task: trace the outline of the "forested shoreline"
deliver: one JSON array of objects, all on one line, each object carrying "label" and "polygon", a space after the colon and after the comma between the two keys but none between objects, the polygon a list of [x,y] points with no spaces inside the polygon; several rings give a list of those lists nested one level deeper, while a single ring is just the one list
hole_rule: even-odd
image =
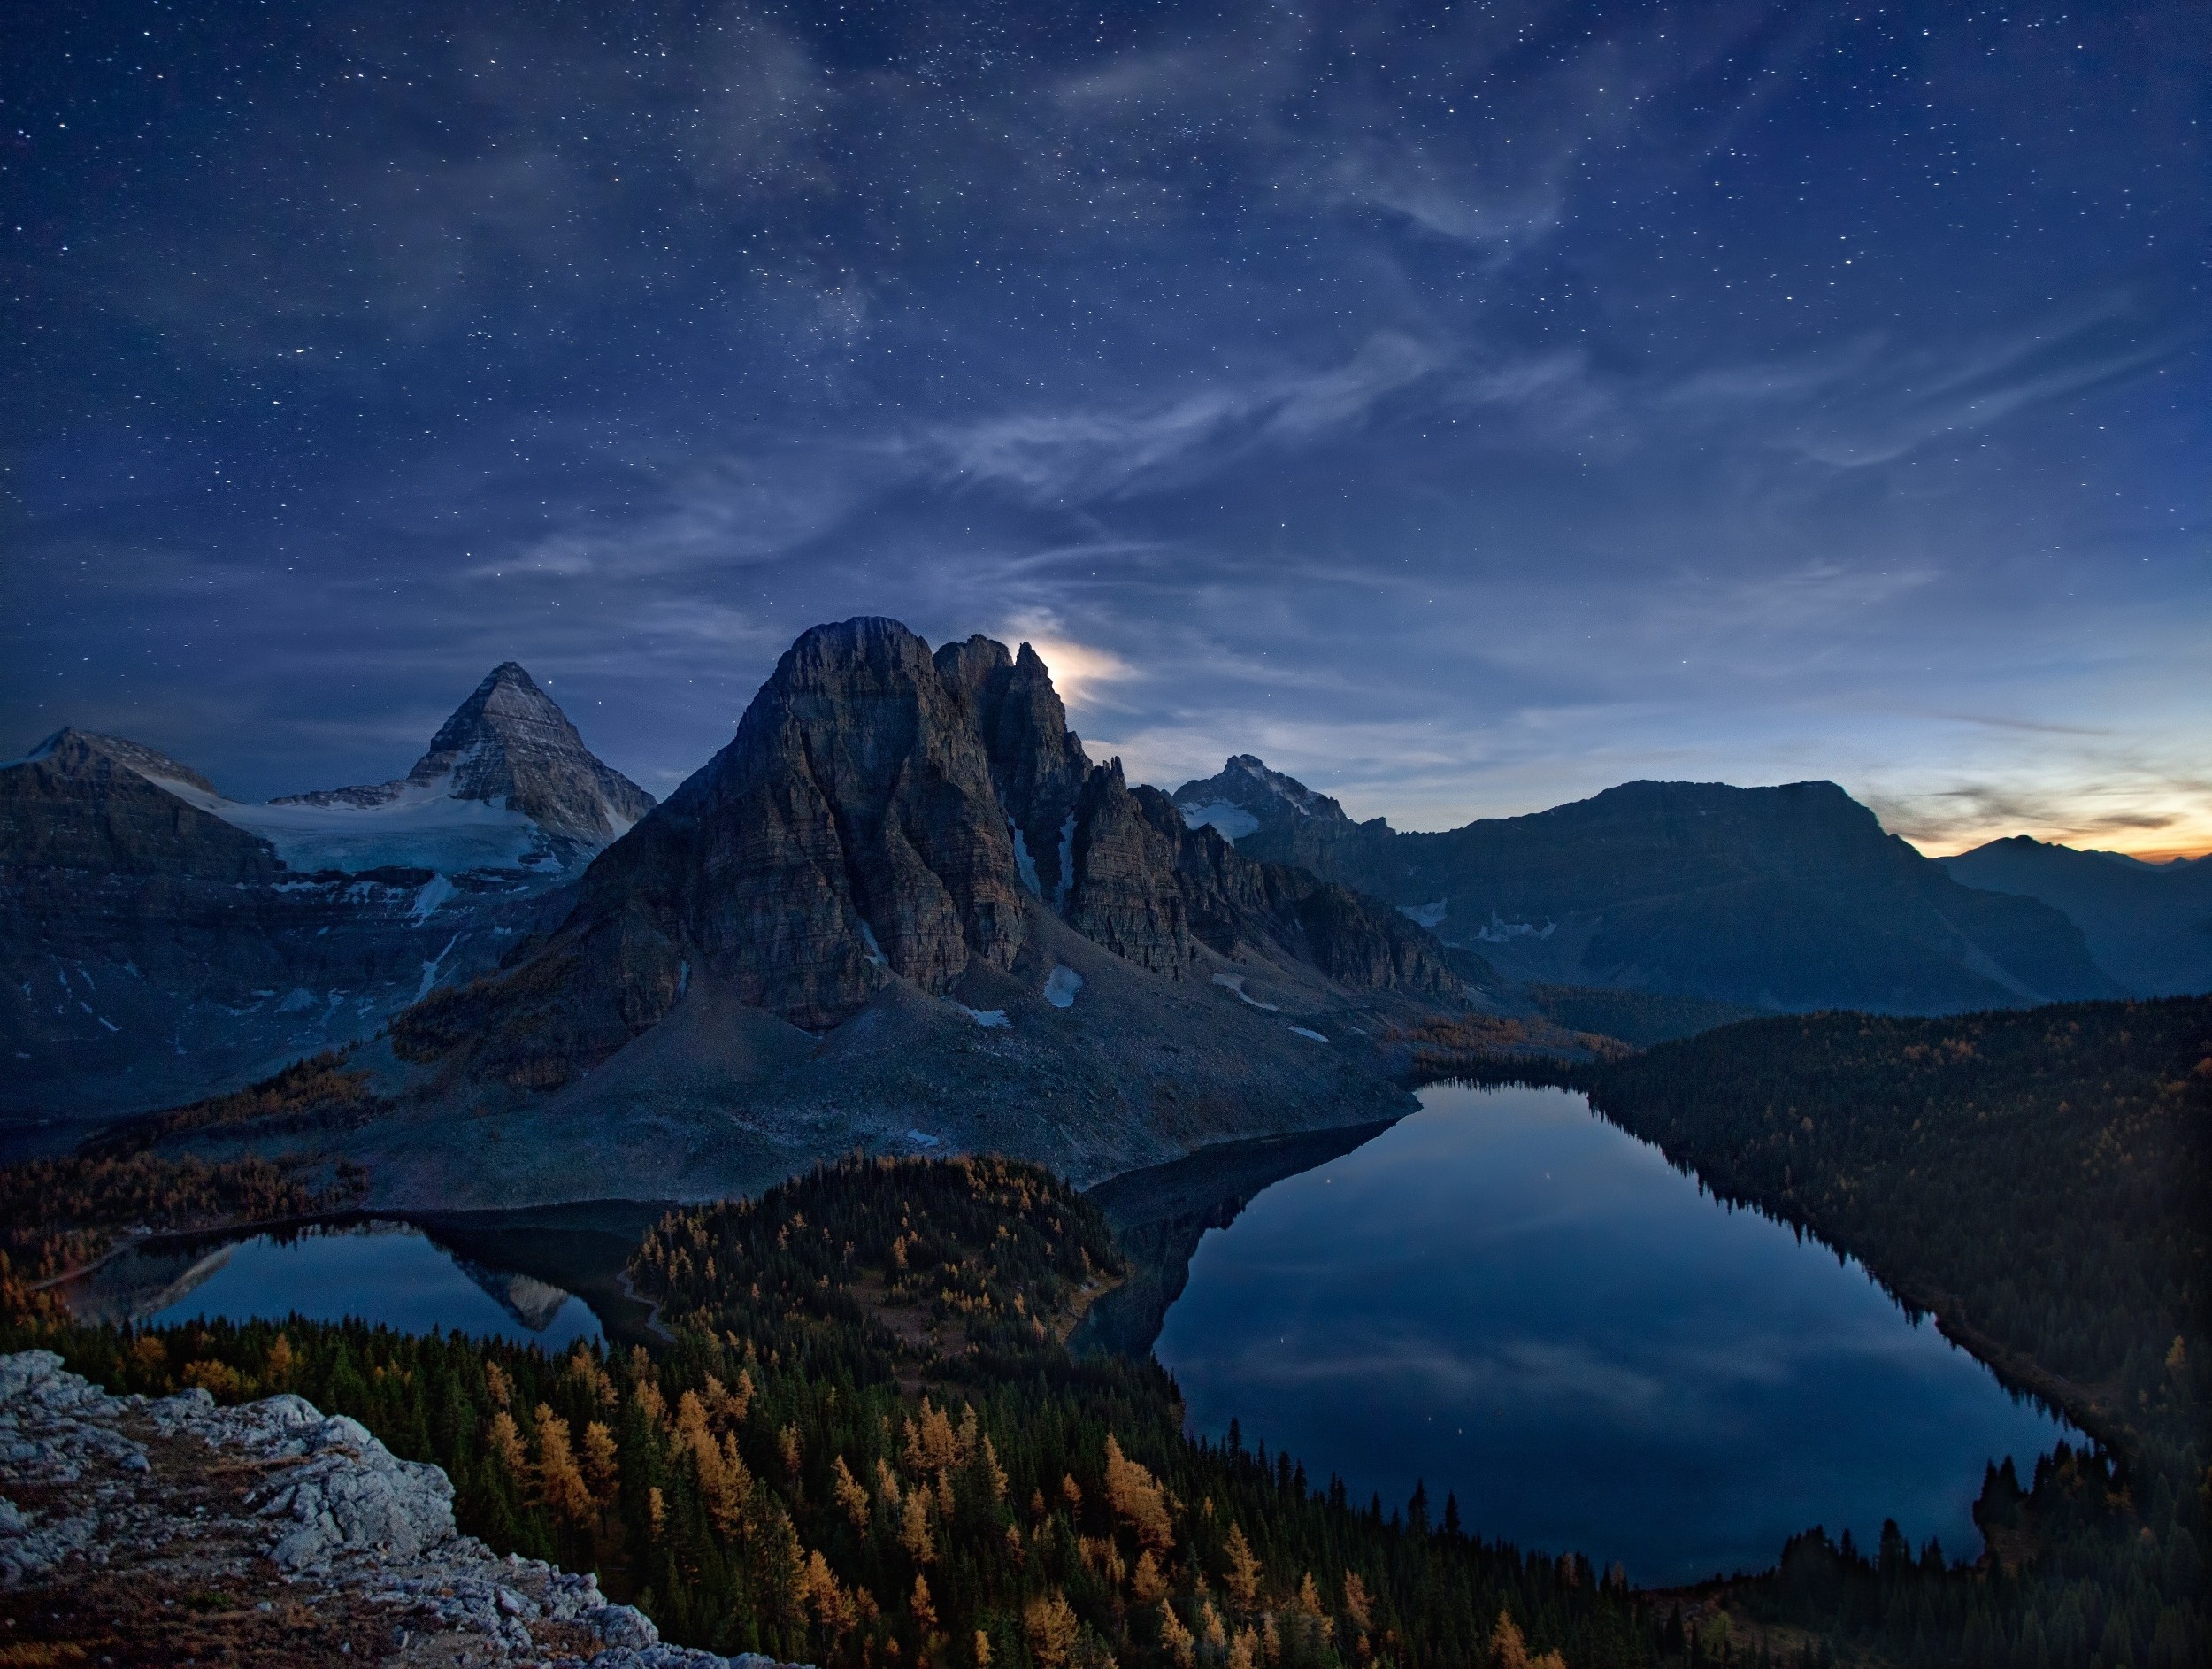
[{"label": "forested shoreline", "polygon": [[437,1461],[454,1478],[461,1524],[494,1545],[599,1571],[609,1591],[644,1607],[674,1640],[841,1665],[1632,1665],[1660,1661],[1669,1619],[1580,1559],[1483,1542],[1457,1525],[1455,1507],[1389,1510],[1310,1481],[1291,1457],[1186,1439],[1171,1380],[1156,1365],[1104,1353],[1073,1358],[1060,1341],[1084,1302],[1124,1269],[1103,1218],[1061,1180],[1013,1161],[854,1160],[795,1179],[762,1197],[671,1215],[641,1246],[632,1273],[675,1337],[664,1351],[545,1353],[513,1343],[293,1320],[138,1329],[81,1327],[53,1313],[18,1318],[0,1344],[44,1344],[110,1388],[157,1393],[196,1384],[228,1401],[291,1390],[361,1420],[401,1455]]},{"label": "forested shoreline", "polygon": [[2039,1464],[2031,1485],[1993,1471],[1976,1512],[1993,1550],[1975,1596],[1892,1546],[1869,1555],[1811,1534],[1793,1541],[1774,1575],[1742,1591],[1753,1612],[1817,1629],[1898,1662],[2193,1665],[2207,1657],[2205,1513],[2212,1491],[2212,1338],[2208,1337],[2212,1116],[2212,997],[2055,1005],[1931,1019],[1842,1012],[1754,1019],[1656,1046],[1632,1058],[1540,1074],[1587,1090],[1598,1112],[1649,1142],[1722,1200],[1759,1209],[1855,1257],[1907,1305],[1935,1312],[1954,1339],[2072,1414],[2109,1452],[2064,1450]]},{"label": "forested shoreline", "polygon": [[[1577,1557],[1489,1543],[1458,1524],[1455,1504],[1355,1503],[1284,1456],[1185,1438],[1171,1380],[1152,1362],[1064,1349],[1076,1316],[1131,1270],[1098,1207],[1041,1169],[1000,1159],[842,1161],[763,1196],[672,1213],[640,1245],[629,1274],[674,1338],[663,1350],[574,1350],[294,1320],[128,1329],[79,1326],[11,1271],[4,1348],[45,1343],[110,1388],[158,1393],[197,1384],[227,1402],[294,1389],[453,1476],[462,1526],[494,1545],[592,1570],[683,1642],[849,1665],[1634,1665],[1682,1662],[2179,1665],[2203,1660],[2206,1418],[2204,1161],[2212,1111],[2212,1001],[2173,999],[1911,1019],[1832,1013],[1745,1021],[1608,1062],[1501,1064],[1492,1075],[1569,1082],[1724,1200],[1764,1211],[1846,1252],[2020,1381],[2063,1381],[2101,1446],[2063,1446],[2024,1479],[1993,1467],[1975,1509],[1989,1552],[1970,1565],[1886,1532],[1871,1550],[1809,1527],[1766,1575],[1682,1596],[1639,1596]],[[27,1213],[12,1244],[45,1264],[58,1242]],[[193,1220],[220,1201],[178,1196]]]}]

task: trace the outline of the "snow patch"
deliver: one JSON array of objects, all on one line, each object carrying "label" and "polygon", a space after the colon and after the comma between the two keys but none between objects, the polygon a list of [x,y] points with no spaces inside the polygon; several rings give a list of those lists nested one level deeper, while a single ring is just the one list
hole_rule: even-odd
[{"label": "snow patch", "polygon": [[1212,827],[1232,843],[1243,836],[1256,832],[1260,827],[1259,820],[1252,812],[1231,802],[1222,801],[1197,806],[1183,806],[1179,809],[1187,827]]},{"label": "snow patch", "polygon": [[1245,978],[1241,974],[1218,973],[1212,975],[1212,983],[1229,990],[1246,1004],[1270,1012],[1279,1012],[1279,1006],[1256,1000],[1244,990]]},{"label": "snow patch", "polygon": [[1041,896],[1041,885],[1033,858],[1028,850],[1023,831],[1010,819],[1009,823],[1019,878],[1033,896]]},{"label": "snow patch", "polygon": [[1324,1034],[1307,1027],[1297,1026],[1293,1026],[1288,1028],[1295,1034],[1323,1043],[1327,1043],[1329,1040]]},{"label": "snow patch", "polygon": [[[457,943],[460,935],[457,934],[451,937],[435,958],[424,960],[421,965],[422,971],[420,982],[413,1000],[419,1003],[429,994],[434,983],[440,965]],[[287,1006],[292,999],[287,998]]]},{"label": "snow patch", "polygon": [[1432,929],[1444,921],[1448,912],[1448,899],[1440,899],[1416,906],[1398,906],[1399,912],[1421,927]]},{"label": "snow patch", "polygon": [[1477,938],[1482,942],[1501,943],[1519,938],[1548,940],[1554,934],[1557,923],[1547,922],[1540,929],[1530,922],[1505,922],[1493,911],[1489,923],[1477,931]]},{"label": "snow patch", "polygon": [[1062,964],[1053,968],[1043,987],[1043,995],[1049,1004],[1056,1008],[1066,1009],[1072,1007],[1077,994],[1085,983],[1083,977],[1074,970]]},{"label": "snow patch", "polygon": [[410,912],[410,919],[416,924],[422,923],[455,893],[456,889],[448,876],[442,873],[436,873],[415,893]]},{"label": "snow patch", "polygon": [[1053,900],[1055,912],[1064,913],[1073,874],[1072,848],[1076,820],[1074,813],[1071,811],[1064,822],[1060,834],[1058,854],[1058,872]]},{"label": "snow patch", "polygon": [[981,1027],[1011,1029],[1011,1021],[1004,1010],[979,1011],[955,1003],[955,1006]]},{"label": "snow patch", "polygon": [[231,801],[173,778],[148,779],[187,803],[268,842],[288,869],[306,873],[330,870],[355,873],[380,867],[419,867],[452,873],[480,869],[521,867],[544,858],[546,842],[535,822],[508,805],[454,797],[451,774],[427,783],[407,783],[388,799],[376,804],[250,804]]},{"label": "snow patch", "polygon": [[858,929],[864,942],[866,960],[888,970],[889,963],[866,919],[858,919]]}]

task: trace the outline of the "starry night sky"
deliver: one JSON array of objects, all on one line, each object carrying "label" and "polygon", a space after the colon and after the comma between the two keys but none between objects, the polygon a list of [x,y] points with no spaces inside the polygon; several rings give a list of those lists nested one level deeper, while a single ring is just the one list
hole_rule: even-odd
[{"label": "starry night sky", "polygon": [[0,359],[0,753],[72,721],[167,748],[242,798],[396,775],[493,662],[522,659],[611,763],[664,794],[718,746],[788,639],[818,620],[887,612],[935,641],[976,630],[1039,642],[1092,750],[1168,787],[1247,750],[1405,827],[1540,808],[1633,777],[1839,781],[1935,851],[2016,831],[2152,853],[2212,848],[2212,359],[2207,356],[2212,12],[2187,1],[2078,7],[1563,4],[1005,6],[158,5],[90,3],[17,12],[0,63],[5,342]]}]

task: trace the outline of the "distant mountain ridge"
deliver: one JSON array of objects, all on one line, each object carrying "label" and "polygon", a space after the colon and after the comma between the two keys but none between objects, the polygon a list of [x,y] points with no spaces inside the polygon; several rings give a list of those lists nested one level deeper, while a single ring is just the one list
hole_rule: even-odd
[{"label": "distant mountain ridge", "polygon": [[2064,913],[2033,901],[1969,888],[1895,836],[1834,783],[1811,782],[1767,788],[1642,781],[1527,817],[1484,819],[1444,833],[1398,833],[1380,819],[1356,824],[1323,796],[1244,755],[1174,795],[1187,819],[1218,819],[1225,804],[1252,820],[1237,848],[1263,859],[1294,864],[1386,899],[1449,942],[1477,950],[1504,973],[1535,981],[1655,991],[1768,1009],[1856,1008],[1879,1011],[1942,1011],[2121,994]]},{"label": "distant mountain ridge", "polygon": [[2187,995],[2212,991],[2212,862],[2183,860],[2154,865],[2115,853],[2078,850],[2023,835],[1992,842],[1968,852],[1938,860],[1953,877],[1969,887],[2032,898],[2062,911],[2080,927],[2097,962],[2131,992],[2139,996]]},{"label": "distant mountain ridge", "polygon": [[66,727],[0,772],[0,1052],[14,1068],[0,1084],[0,1120],[75,1119],[168,1104],[248,1081],[306,1052],[359,1040],[442,981],[480,973],[548,907],[549,891],[651,806],[651,797],[592,757],[568,720],[515,663],[496,667],[441,728],[408,779],[259,805],[227,800],[204,773],[142,743]]}]

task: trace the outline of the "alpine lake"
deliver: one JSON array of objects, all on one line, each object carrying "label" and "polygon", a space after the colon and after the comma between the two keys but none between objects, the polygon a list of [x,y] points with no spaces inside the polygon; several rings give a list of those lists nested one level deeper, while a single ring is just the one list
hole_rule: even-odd
[{"label": "alpine lake", "polygon": [[[1191,1434],[1292,1455],[1317,1486],[1340,1476],[1355,1499],[1403,1511],[1417,1484],[1435,1520],[1451,1505],[1470,1534],[1622,1564],[1636,1583],[1666,1586],[1771,1565],[1787,1537],[1817,1524],[1871,1547],[1886,1519],[1957,1557],[1980,1549],[1970,1511],[1988,1465],[2011,1457],[2022,1475],[2072,1430],[1902,1309],[1853,1262],[1755,1213],[1729,1209],[1567,1090],[1435,1085],[1421,1092],[1421,1111],[1394,1123],[1225,1144],[1093,1189],[1133,1262],[1132,1277],[1094,1305],[1072,1340],[1075,1349],[1152,1351],[1179,1382]],[[649,1343],[651,1311],[623,1286],[622,1267],[663,1203],[603,1201],[518,1211],[341,1219],[241,1238],[160,1239],[133,1243],[64,1288],[81,1318],[167,1323],[203,1317],[354,1317],[403,1330],[500,1334],[563,1352],[579,1339]]]}]

